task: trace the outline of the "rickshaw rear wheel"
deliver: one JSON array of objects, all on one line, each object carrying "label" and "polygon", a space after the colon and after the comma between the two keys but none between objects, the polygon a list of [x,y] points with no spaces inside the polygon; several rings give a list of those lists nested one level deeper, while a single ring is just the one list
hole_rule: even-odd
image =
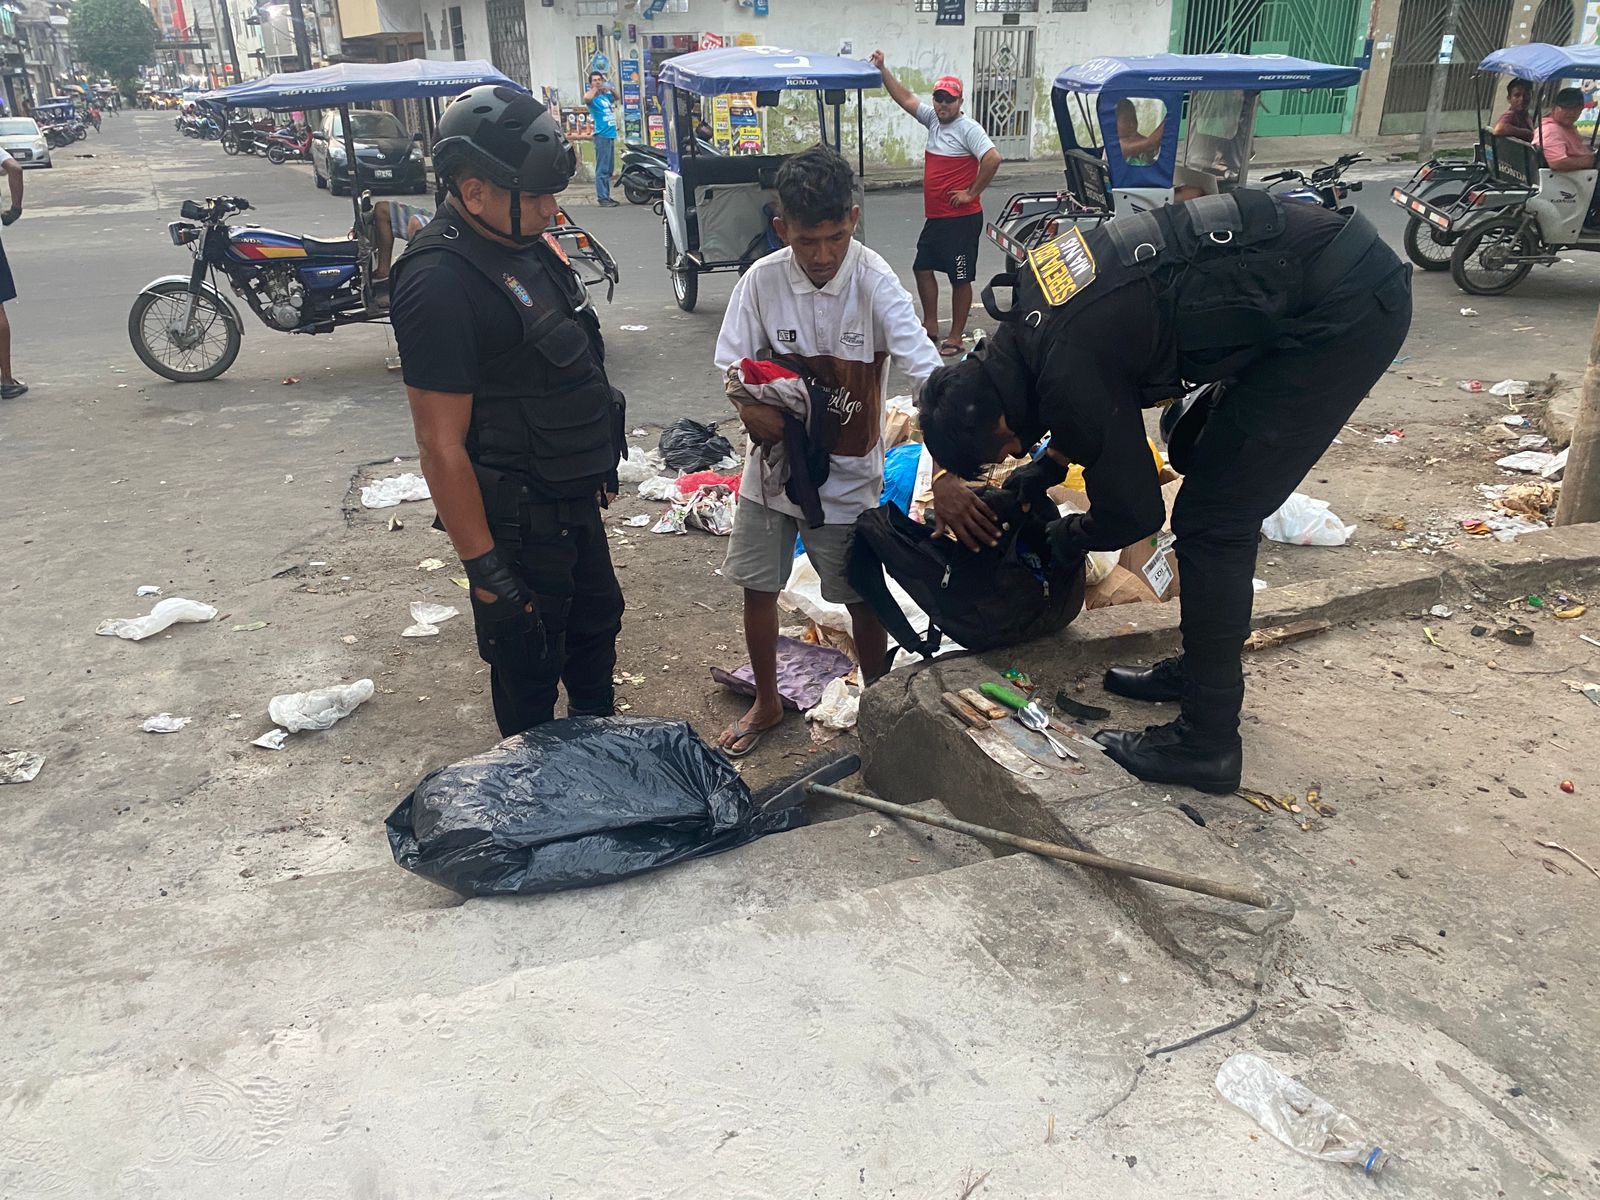
[{"label": "rickshaw rear wheel", "polygon": [[[1449,264],[1453,281],[1462,290],[1474,295],[1497,295],[1510,291],[1531,271],[1535,245],[1520,216],[1489,221],[1469,231],[1455,244]],[[1512,258],[1520,258],[1519,262],[1508,262]]]},{"label": "rickshaw rear wheel", "polygon": [[[1454,244],[1439,241],[1438,230],[1430,223],[1417,216],[1412,215],[1408,222],[1403,235],[1403,243],[1408,259],[1422,270],[1440,271],[1448,268]],[[1445,208],[1459,200],[1459,194],[1445,193],[1429,199],[1436,207]]]},{"label": "rickshaw rear wheel", "polygon": [[665,235],[668,267],[675,299],[680,309],[686,312],[693,312],[698,298],[698,276],[693,272],[675,268],[672,264],[679,256],[669,227]]}]

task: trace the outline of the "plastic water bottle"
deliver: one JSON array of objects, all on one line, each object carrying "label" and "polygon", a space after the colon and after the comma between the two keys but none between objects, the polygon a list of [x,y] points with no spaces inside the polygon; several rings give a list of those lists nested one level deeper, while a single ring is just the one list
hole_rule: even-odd
[{"label": "plastic water bottle", "polygon": [[1386,1149],[1362,1135],[1354,1120],[1254,1054],[1237,1054],[1224,1061],[1216,1077],[1216,1086],[1224,1098],[1256,1120],[1261,1127],[1284,1144],[1312,1158],[1358,1166],[1368,1173],[1380,1172],[1389,1157]]}]

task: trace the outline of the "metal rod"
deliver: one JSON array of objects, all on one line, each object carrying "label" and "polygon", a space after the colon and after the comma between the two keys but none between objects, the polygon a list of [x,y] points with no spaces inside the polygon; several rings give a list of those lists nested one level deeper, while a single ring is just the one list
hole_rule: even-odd
[{"label": "metal rod", "polygon": [[863,90],[857,88],[857,131],[858,153],[858,177],[865,178],[864,159]]},{"label": "metal rod", "polygon": [[1043,856],[1262,909],[1274,908],[1273,898],[1259,889],[1222,883],[1185,873],[1105,857],[1026,837],[819,784],[806,784],[805,791],[810,795],[851,803],[890,815],[943,828],[985,841],[1008,846]]}]

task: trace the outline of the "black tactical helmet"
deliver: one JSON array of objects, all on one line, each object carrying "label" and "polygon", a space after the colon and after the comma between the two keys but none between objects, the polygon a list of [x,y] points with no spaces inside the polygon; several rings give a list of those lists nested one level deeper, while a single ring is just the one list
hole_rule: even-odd
[{"label": "black tactical helmet", "polygon": [[485,168],[489,181],[513,193],[548,195],[563,191],[576,171],[576,155],[557,118],[532,96],[503,85],[482,85],[471,89],[452,101],[439,120],[433,148],[434,166],[442,184],[454,193],[454,169],[469,157]]}]

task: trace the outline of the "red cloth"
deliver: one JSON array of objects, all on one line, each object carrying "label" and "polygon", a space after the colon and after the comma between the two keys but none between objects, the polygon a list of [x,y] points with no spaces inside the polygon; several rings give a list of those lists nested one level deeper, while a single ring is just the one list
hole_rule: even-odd
[{"label": "red cloth", "polygon": [[725,475],[712,471],[702,471],[680,477],[675,483],[681,495],[690,495],[700,488],[707,486],[726,486],[737,496],[739,490],[742,476],[738,473]]},{"label": "red cloth", "polygon": [[925,215],[928,219],[969,215],[983,212],[982,199],[975,199],[969,204],[958,207],[950,204],[949,193],[958,190],[967,190],[975,183],[979,169],[979,160],[967,154],[955,157],[929,153],[925,155],[924,187]]}]

